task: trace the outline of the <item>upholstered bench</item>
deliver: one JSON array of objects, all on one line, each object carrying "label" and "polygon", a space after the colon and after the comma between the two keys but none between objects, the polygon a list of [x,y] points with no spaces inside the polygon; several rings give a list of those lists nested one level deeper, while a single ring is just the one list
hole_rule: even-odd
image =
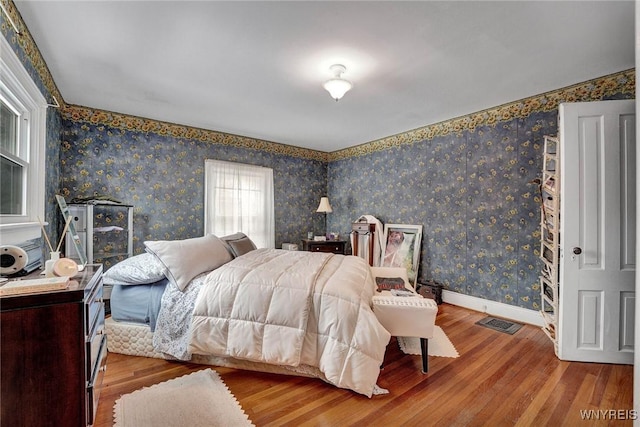
[{"label": "upholstered bench", "polygon": [[412,292],[413,296],[394,296],[390,290],[384,290],[373,297],[373,310],[378,320],[392,336],[401,337],[420,337],[422,361],[422,370],[425,374],[428,370],[428,339],[433,338],[435,321],[438,310],[438,306],[434,300],[425,298],[418,294],[409,283],[406,268],[371,267],[374,277],[379,278],[403,278],[405,285],[405,289]]}]

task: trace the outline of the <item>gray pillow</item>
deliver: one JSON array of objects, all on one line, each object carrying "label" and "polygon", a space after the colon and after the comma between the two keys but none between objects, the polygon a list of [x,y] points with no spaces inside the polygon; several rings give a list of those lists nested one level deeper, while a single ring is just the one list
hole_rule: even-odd
[{"label": "gray pillow", "polygon": [[225,242],[229,250],[234,257],[238,257],[258,248],[256,246],[249,237],[243,233],[239,232],[234,234],[226,236],[221,237],[220,239]]},{"label": "gray pillow", "polygon": [[165,274],[168,279],[182,291],[183,291],[193,278],[202,273],[211,271],[230,261],[232,257],[225,246],[224,242],[214,235],[207,235],[202,237],[171,241],[144,241],[147,251],[155,255],[166,268]]},{"label": "gray pillow", "polygon": [[103,283],[106,285],[137,285],[155,283],[165,279],[165,268],[155,255],[144,253],[126,259],[109,268],[103,275]]}]

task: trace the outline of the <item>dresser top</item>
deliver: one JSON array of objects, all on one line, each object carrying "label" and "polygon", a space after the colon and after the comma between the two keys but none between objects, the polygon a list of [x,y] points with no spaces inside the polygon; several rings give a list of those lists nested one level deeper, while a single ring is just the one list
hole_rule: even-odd
[{"label": "dresser top", "polygon": [[[102,264],[88,264],[82,271],[71,277],[68,288],[59,290],[42,291],[31,293],[4,296],[0,297],[0,311],[19,309],[35,306],[57,304],[82,301],[91,294],[102,274],[103,268]],[[32,279],[42,277],[39,270],[21,278],[22,279]]]}]

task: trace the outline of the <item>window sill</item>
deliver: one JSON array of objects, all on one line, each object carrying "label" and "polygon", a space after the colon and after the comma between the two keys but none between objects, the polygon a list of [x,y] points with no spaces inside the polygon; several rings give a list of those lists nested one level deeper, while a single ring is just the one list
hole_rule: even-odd
[{"label": "window sill", "polygon": [[37,222],[26,222],[22,223],[0,224],[0,245],[12,244],[16,244],[41,237],[41,224]]}]

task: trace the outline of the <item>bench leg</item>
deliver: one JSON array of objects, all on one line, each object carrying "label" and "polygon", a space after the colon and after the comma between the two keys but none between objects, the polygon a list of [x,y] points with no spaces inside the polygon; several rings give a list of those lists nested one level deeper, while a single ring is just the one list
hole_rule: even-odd
[{"label": "bench leg", "polygon": [[428,372],[428,339],[424,338],[420,338],[421,349],[422,361],[422,373],[425,374]]}]

